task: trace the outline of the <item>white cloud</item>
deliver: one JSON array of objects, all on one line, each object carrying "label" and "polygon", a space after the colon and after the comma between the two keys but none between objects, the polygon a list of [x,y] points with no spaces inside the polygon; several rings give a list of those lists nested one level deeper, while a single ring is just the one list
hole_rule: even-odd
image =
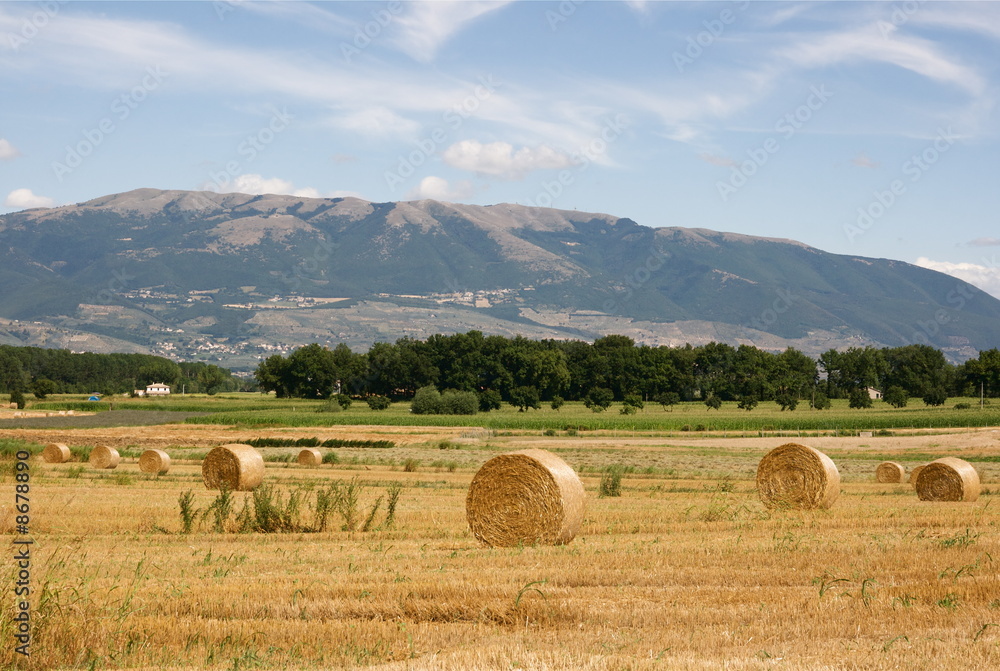
[{"label": "white cloud", "polygon": [[568,154],[544,145],[533,148],[525,147],[515,150],[512,144],[504,142],[496,142],[484,144],[474,140],[465,140],[454,144],[447,148],[442,156],[444,162],[453,167],[482,174],[513,180],[521,180],[527,173],[538,170],[562,169],[574,165],[574,161]]},{"label": "white cloud", "polygon": [[4,202],[4,206],[20,210],[34,208],[46,208],[53,207],[54,201],[52,198],[36,195],[30,189],[24,188],[20,188],[12,191],[8,194]]},{"label": "white cloud", "polygon": [[973,240],[966,244],[970,246],[983,247],[996,246],[1000,246],[1000,238],[990,237],[981,237]]},{"label": "white cloud", "polygon": [[5,138],[0,138],[0,160],[13,160],[21,155],[20,151],[15,147]]},{"label": "white cloud", "polygon": [[710,164],[722,167],[733,167],[737,165],[736,161],[733,159],[728,157],[715,155],[708,153],[700,153],[698,158]]},{"label": "white cloud", "polygon": [[359,110],[337,118],[332,121],[334,125],[345,130],[362,134],[367,136],[383,138],[394,137],[412,137],[420,131],[420,124],[404,117],[383,106]]},{"label": "white cloud", "polygon": [[916,260],[916,265],[950,275],[969,283],[1000,299],[1000,265],[981,265],[970,263],[955,263],[934,261],[925,257],[921,257]]},{"label": "white cloud", "polygon": [[205,184],[202,188],[223,193],[240,193],[258,195],[265,194],[290,195],[299,197],[318,198],[323,197],[317,189],[310,187],[296,189],[292,182],[279,178],[265,178],[259,174],[243,174],[233,178],[229,184],[222,188],[214,183]]},{"label": "white cloud", "polygon": [[469,198],[474,192],[473,185],[467,181],[460,181],[453,185],[443,178],[433,176],[429,176],[420,181],[420,185],[408,193],[406,197],[411,200],[428,199],[447,201],[455,201]]},{"label": "white cloud", "polygon": [[487,2],[475,0],[463,1],[430,1],[405,3],[410,12],[394,19],[393,24],[398,31],[393,44],[400,50],[420,62],[430,62],[440,47],[467,24],[490,12],[497,10],[508,4],[509,0]]}]

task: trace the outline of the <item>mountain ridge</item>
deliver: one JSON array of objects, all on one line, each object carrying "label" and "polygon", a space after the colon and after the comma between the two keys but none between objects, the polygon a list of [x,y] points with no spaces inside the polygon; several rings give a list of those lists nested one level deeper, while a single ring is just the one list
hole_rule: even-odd
[{"label": "mountain ridge", "polygon": [[[508,204],[481,206],[426,200],[380,203],[350,197],[333,199],[153,189],[149,188],[98,197],[78,204],[0,215],[0,282],[10,290],[0,297],[0,317],[51,329],[123,340],[176,356],[216,356],[248,367],[273,342],[289,348],[310,338],[365,347],[375,340],[426,334],[436,319],[439,333],[468,329],[508,333],[520,327],[534,337],[594,337],[623,330],[650,344],[675,343],[679,324],[687,324],[692,345],[721,334],[732,344],[762,344],[770,348],[793,346],[814,355],[828,348],[864,344],[889,347],[918,341],[941,348],[954,360],[966,358],[1000,340],[1000,301],[955,278],[899,261],[828,253],[798,241],[684,227],[651,228],[619,216]],[[381,326],[374,315],[390,312]]]}]

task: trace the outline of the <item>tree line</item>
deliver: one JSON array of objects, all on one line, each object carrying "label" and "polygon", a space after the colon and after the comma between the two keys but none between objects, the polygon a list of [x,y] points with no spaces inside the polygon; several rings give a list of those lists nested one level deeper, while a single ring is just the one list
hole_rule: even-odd
[{"label": "tree line", "polygon": [[177,391],[182,387],[189,393],[214,393],[239,389],[242,382],[227,369],[201,362],[178,362],[152,355],[116,353],[108,354],[86,353],[73,353],[67,350],[2,345],[0,349],[0,393],[31,392],[41,399],[52,393],[91,393],[114,394],[127,393],[153,383],[165,383]]},{"label": "tree line", "polygon": [[312,343],[285,356],[273,355],[258,365],[255,376],[262,391],[273,391],[280,397],[327,398],[336,393],[410,399],[423,387],[478,393],[485,409],[505,401],[523,407],[536,407],[539,401],[565,400],[600,401],[633,398],[668,403],[682,400],[737,401],[749,409],[759,401],[775,401],[792,410],[802,400],[821,408],[829,398],[850,398],[862,406],[871,386],[902,404],[914,396],[939,405],[949,396],[978,395],[981,384],[987,396],[1000,396],[1000,352],[993,348],[958,366],[949,363],[940,350],[918,344],[892,348],[852,347],[844,351],[828,350],[816,360],[791,347],[777,354],[746,345],[734,346],[722,343],[680,347],[637,345],[629,336],[607,335],[594,341],[532,340],[519,336],[511,338],[472,331],[450,335],[436,334],[424,340],[401,338],[394,343],[376,342],[366,353],[356,353],[343,343],[331,349]]}]

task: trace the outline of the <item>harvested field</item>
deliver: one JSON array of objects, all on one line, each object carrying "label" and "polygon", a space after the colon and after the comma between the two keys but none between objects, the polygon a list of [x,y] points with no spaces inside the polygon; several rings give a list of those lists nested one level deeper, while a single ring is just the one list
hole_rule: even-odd
[{"label": "harvested field", "polygon": [[[264,431],[171,425],[156,428],[78,430],[69,444],[95,443],[94,432],[115,433],[134,446],[154,437],[206,453],[206,446],[266,435],[393,439],[399,446],[387,449],[329,449],[341,462],[306,468],[294,463],[298,448],[261,448],[264,458],[287,455],[291,463],[265,462],[265,483],[279,493],[312,492],[357,478],[359,515],[353,531],[342,530],[340,520],[321,533],[223,533],[213,529],[212,514],[198,517],[190,533],[183,533],[178,498],[190,490],[193,510],[210,512],[220,493],[203,488],[201,464],[180,458],[164,476],[142,474],[133,457],[111,472],[31,461],[33,571],[57,587],[47,607],[60,614],[58,626],[38,628],[33,643],[34,668],[203,669],[265,668],[310,669],[379,668],[417,670],[574,669],[988,669],[1000,664],[1000,612],[1000,544],[993,517],[1000,463],[1000,442],[991,431],[946,435],[802,440],[833,458],[844,477],[841,496],[830,510],[768,510],[758,499],[752,477],[761,457],[788,439],[488,436],[471,439],[402,426],[392,435],[360,427]],[[587,511],[572,544],[487,548],[473,538],[466,520],[466,493],[479,466],[498,454],[529,447],[552,450],[581,475],[587,498]],[[920,502],[912,488],[873,482],[873,468],[886,459],[910,465],[956,454],[970,460],[984,476],[982,494],[975,503]],[[621,498],[598,498],[600,471],[613,463],[625,467]],[[402,487],[394,525],[385,526],[387,486]],[[0,533],[13,532],[12,501],[1,501]],[[254,495],[236,492],[231,520]],[[382,503],[368,532],[360,526],[379,497]],[[58,432],[22,429],[0,435],[35,433],[52,442]],[[0,649],[0,667],[8,668],[13,651]]]}]

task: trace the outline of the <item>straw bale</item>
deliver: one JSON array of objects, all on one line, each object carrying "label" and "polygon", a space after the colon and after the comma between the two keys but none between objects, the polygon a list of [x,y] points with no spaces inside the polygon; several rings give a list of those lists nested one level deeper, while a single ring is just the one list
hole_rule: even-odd
[{"label": "straw bale", "polygon": [[320,450],[312,448],[306,448],[301,450],[297,459],[298,464],[309,466],[317,466],[321,465],[323,456]]},{"label": "straw bale", "polygon": [[263,459],[259,452],[249,445],[243,444],[228,444],[213,448],[205,458],[202,465],[203,480],[208,489],[227,489],[233,491],[251,491],[262,483],[265,469]]},{"label": "straw bale", "polygon": [[905,467],[898,463],[887,461],[878,465],[875,472],[877,481],[881,483],[901,483],[905,481]]},{"label": "straw bale", "polygon": [[42,455],[45,462],[50,463],[63,463],[68,461],[71,457],[70,449],[65,444],[54,443],[46,445],[44,449]]},{"label": "straw bale", "polygon": [[760,498],[767,508],[784,507],[804,509],[829,508],[838,498],[840,491],[840,476],[835,464],[824,454],[810,447],[793,443],[789,443],[773,449],[759,463],[756,476],[756,484]]},{"label": "straw bale", "polygon": [[974,467],[964,460],[952,457],[945,457],[927,464],[920,472],[914,485],[920,500],[929,501],[958,501],[971,502],[977,500],[980,493],[980,478]]},{"label": "straw bale", "polygon": [[120,464],[120,455],[116,449],[103,445],[97,445],[90,453],[89,462],[92,467],[99,469],[114,469]]},{"label": "straw bale", "polygon": [[139,459],[139,467],[141,472],[155,474],[164,474],[168,472],[171,462],[170,457],[165,451],[157,449],[148,449],[143,452]]},{"label": "straw bale", "polygon": [[467,519],[472,533],[479,540],[489,546],[506,547],[522,544],[568,544],[579,531],[585,508],[585,494],[582,482],[570,466],[559,457],[545,450],[527,449],[494,457],[481,467],[471,483],[466,500]]},{"label": "straw bale", "polygon": [[920,472],[925,468],[926,464],[922,464],[914,468],[911,472],[909,478],[909,482],[912,486],[916,487],[916,482]]}]

